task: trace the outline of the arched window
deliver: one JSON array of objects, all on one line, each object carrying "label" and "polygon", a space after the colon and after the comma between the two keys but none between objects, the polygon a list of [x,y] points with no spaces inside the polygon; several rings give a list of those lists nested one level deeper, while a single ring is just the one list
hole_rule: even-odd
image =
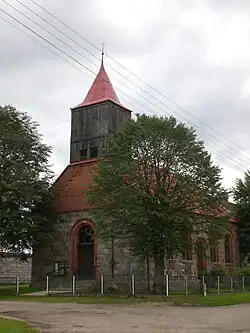
[{"label": "arched window", "polygon": [[185,260],[190,260],[188,261],[192,260],[192,239],[190,234],[188,234],[188,239],[187,237],[188,241],[187,242],[186,249],[183,249],[182,254],[182,259]]},{"label": "arched window", "polygon": [[192,245],[191,241],[189,241],[188,246],[188,248],[182,252],[182,256],[183,260],[190,260],[188,261],[192,260]]},{"label": "arched window", "polygon": [[211,244],[210,247],[210,256],[211,262],[217,262],[218,260],[218,249],[217,244]]},{"label": "arched window", "polygon": [[206,258],[206,243],[205,239],[201,238],[199,238],[196,243],[196,248],[197,262],[197,266],[198,274],[202,274],[206,271],[207,267]]},{"label": "arched window", "polygon": [[226,234],[225,239],[225,262],[228,263],[233,263],[233,255],[232,242],[232,238],[230,234]]}]

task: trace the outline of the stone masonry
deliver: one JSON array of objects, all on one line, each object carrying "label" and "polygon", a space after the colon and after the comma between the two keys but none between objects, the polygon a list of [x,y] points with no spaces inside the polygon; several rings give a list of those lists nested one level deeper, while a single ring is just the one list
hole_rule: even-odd
[{"label": "stone masonry", "polygon": [[5,255],[1,255],[0,260],[0,283],[15,283],[17,277],[18,277],[20,282],[25,283],[30,283],[31,279],[31,275],[32,259],[30,255],[25,262],[21,262],[16,256],[3,254]]},{"label": "stone masonry", "polygon": [[[53,271],[53,262],[57,261],[64,262],[67,268],[65,276],[53,277],[51,280],[52,286],[70,286],[72,277],[71,267],[72,263],[71,252],[71,239],[70,237],[71,229],[76,220],[90,220],[91,218],[90,214],[86,212],[80,212],[76,213],[69,213],[58,216],[57,226],[53,244],[46,244],[46,251],[43,245],[41,250],[38,248],[33,257],[33,270],[32,274],[34,278],[32,279],[33,285],[44,284],[45,277]],[[115,246],[114,251],[115,269],[114,273],[117,280],[126,280],[133,274],[139,275],[145,277],[146,271],[146,266],[144,261],[142,262],[133,256],[129,250]],[[100,274],[105,275],[106,280],[110,280],[112,272],[111,270],[112,248],[110,243],[106,243],[96,237],[97,256],[96,269],[96,279],[98,282]],[[39,275],[40,279],[36,279]]]}]

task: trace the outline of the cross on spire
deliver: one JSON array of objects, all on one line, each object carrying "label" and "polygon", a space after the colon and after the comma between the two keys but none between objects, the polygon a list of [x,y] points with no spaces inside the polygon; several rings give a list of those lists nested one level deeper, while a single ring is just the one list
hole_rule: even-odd
[{"label": "cross on spire", "polygon": [[105,45],[103,41],[102,43],[101,56],[101,64],[103,65],[104,54],[106,53],[104,53]]}]

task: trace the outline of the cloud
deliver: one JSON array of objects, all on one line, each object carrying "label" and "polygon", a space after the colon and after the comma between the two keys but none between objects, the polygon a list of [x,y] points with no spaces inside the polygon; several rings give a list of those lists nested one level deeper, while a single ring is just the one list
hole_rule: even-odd
[{"label": "cloud", "polygon": [[[250,1],[221,1],[207,0],[177,1],[143,0],[123,2],[112,0],[59,1],[37,0],[43,6],[100,48],[105,41],[107,53],[169,98],[185,108],[188,112],[181,109],[137,79],[106,56],[105,61],[106,68],[122,102],[131,109],[142,112],[156,112],[160,114],[174,114],[179,120],[184,121],[196,128],[198,134],[214,152],[214,158],[224,169],[223,173],[225,184],[231,187],[235,178],[241,176],[248,165],[250,159],[248,147],[249,138],[250,72],[249,58],[250,54],[249,38],[250,34]],[[75,44],[15,1],[8,0],[8,2],[76,49],[76,53],[64,45],[5,4],[0,3],[0,7],[39,33],[83,64],[88,70],[62,54],[64,61],[6,23],[1,20],[0,51],[0,103],[13,105],[27,112],[38,122],[45,141],[53,147],[52,163],[57,174],[67,165],[69,158],[70,124],[70,108],[82,101],[86,94],[99,67],[100,51],[70,31],[36,6],[29,0],[23,0],[24,4],[30,7],[79,43],[82,47]],[[52,46],[40,41],[47,47],[58,53]],[[88,53],[84,48],[92,52],[95,57]],[[73,64],[84,72],[74,69]],[[150,95],[141,90],[138,86],[146,90]],[[77,52],[82,53],[82,58]],[[200,120],[193,118],[191,114]]]}]

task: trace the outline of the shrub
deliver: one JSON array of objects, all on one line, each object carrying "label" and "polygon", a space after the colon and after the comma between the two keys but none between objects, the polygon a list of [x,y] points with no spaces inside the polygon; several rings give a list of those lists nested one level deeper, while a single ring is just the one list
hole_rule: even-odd
[{"label": "shrub", "polygon": [[209,276],[225,276],[229,274],[228,268],[224,266],[220,266],[220,267],[213,268],[209,271],[208,271],[206,275]]},{"label": "shrub", "polygon": [[250,264],[245,265],[242,269],[241,268],[238,272],[238,275],[250,276]]}]

